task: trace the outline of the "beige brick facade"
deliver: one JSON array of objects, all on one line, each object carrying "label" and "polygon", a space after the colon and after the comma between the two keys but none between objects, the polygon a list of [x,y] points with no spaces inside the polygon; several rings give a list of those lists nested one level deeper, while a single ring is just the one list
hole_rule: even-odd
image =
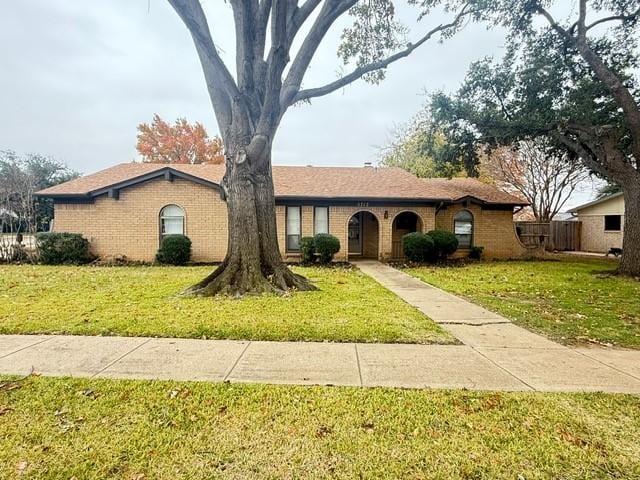
[{"label": "beige brick facade", "polygon": [[160,212],[165,205],[176,204],[185,210],[185,233],[192,241],[193,261],[219,261],[224,258],[227,244],[227,216],[226,205],[220,198],[217,190],[186,180],[176,179],[172,182],[162,179],[154,179],[121,191],[118,200],[110,198],[106,195],[96,198],[94,203],[66,204],[56,201],[55,208],[54,231],[80,233],[90,241],[93,252],[100,257],[123,255],[133,260],[152,261],[155,257],[160,241]]},{"label": "beige brick facade", "polygon": [[[93,203],[67,203],[56,199],[54,231],[80,233],[90,241],[94,253],[101,257],[123,255],[132,260],[153,261],[160,241],[160,212],[165,205],[176,204],[185,210],[185,233],[193,242],[193,260],[200,262],[217,262],[223,260],[227,247],[227,216],[226,205],[220,198],[216,189],[186,180],[177,178],[172,181],[164,179],[153,179],[120,191],[118,200],[105,195],[95,198]],[[453,215],[464,207],[456,205],[440,210],[436,216],[436,207],[420,205],[410,206],[384,205],[353,201],[353,205],[329,205],[329,232],[340,240],[341,248],[335,260],[348,260],[348,226],[350,218],[358,212],[367,212],[363,229],[363,256],[387,260],[397,256],[403,232],[394,229],[394,221],[401,212],[413,212],[418,218],[418,229],[426,232],[435,228],[453,229]],[[474,216],[474,244],[483,246],[488,257],[513,257],[525,252],[516,236],[511,212],[506,210],[489,210],[473,205],[467,208]],[[285,250],[286,226],[286,206],[277,204],[276,209],[279,246],[284,257],[290,261],[298,260],[299,254]],[[300,204],[301,210],[301,236],[312,236],[314,232],[314,205]]]},{"label": "beige brick facade", "polygon": [[[468,210],[473,216],[473,236],[472,245],[484,247],[484,256],[488,258],[515,258],[524,254],[528,251],[518,238],[513,220],[513,214],[511,210],[492,209],[473,204],[467,206],[461,205],[451,205],[440,210],[436,217],[437,228],[453,231],[455,215],[462,210]],[[460,250],[458,255],[465,255],[464,251]]]}]

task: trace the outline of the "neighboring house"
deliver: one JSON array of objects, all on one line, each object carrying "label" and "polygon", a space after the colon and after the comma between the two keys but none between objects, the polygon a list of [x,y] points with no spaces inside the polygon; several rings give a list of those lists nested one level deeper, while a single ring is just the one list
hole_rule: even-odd
[{"label": "neighboring house", "polygon": [[[488,257],[516,257],[526,251],[515,234],[512,211],[526,202],[473,179],[420,179],[399,168],[373,168],[273,166],[279,246],[284,257],[292,262],[299,258],[299,239],[317,233],[329,233],[340,239],[341,249],[335,257],[337,261],[360,257],[386,260],[402,257],[402,235],[414,231],[427,231],[438,228],[454,231],[459,237],[462,255],[473,245],[483,246]],[[38,196],[54,198],[54,231],[80,233],[90,241],[95,254],[102,257],[124,255],[130,259],[149,261],[153,260],[163,235],[184,233],[192,239],[193,261],[220,262],[225,256],[227,244],[227,208],[219,194],[219,185],[224,173],[224,165],[178,165],[130,163],[120,165],[38,192]]]},{"label": "neighboring house", "polygon": [[581,243],[581,249],[585,251],[605,253],[611,248],[622,248],[623,241],[625,208],[623,193],[619,192],[601,199],[571,209],[570,213],[577,215],[578,219],[582,224]]}]

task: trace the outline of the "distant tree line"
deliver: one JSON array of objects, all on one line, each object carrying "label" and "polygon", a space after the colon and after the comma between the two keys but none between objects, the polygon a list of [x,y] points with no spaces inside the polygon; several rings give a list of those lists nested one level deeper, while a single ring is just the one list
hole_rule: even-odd
[{"label": "distant tree line", "polygon": [[0,151],[0,233],[31,233],[47,230],[50,222],[53,217],[53,203],[51,199],[36,198],[34,194],[38,191],[78,177],[79,173],[70,169],[63,163],[51,157],[39,154],[32,154],[20,155],[10,150]]}]

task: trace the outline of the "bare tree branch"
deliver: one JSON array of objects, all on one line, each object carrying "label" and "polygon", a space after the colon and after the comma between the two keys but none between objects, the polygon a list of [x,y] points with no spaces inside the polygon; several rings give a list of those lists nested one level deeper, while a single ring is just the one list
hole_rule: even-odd
[{"label": "bare tree branch", "polygon": [[636,11],[628,15],[617,15],[606,17],[600,19],[595,21],[586,27],[587,31],[601,24],[613,21],[628,22],[637,19],[640,15],[640,6]]},{"label": "bare tree branch", "polygon": [[302,81],[311,61],[324,37],[330,28],[337,19],[357,2],[357,0],[340,0],[342,1],[325,2],[309,32],[305,38],[298,52],[284,81],[280,101],[283,110],[293,103],[292,101],[300,89]]},{"label": "bare tree branch", "polygon": [[288,30],[288,44],[291,45],[300,28],[321,2],[321,0],[306,0],[304,4],[303,4],[294,11]]},{"label": "bare tree branch", "polygon": [[408,56],[414,51],[438,33],[457,26],[458,24],[470,11],[465,7],[460,12],[453,21],[447,24],[442,24],[434,28],[427,33],[415,43],[409,43],[406,48],[396,53],[385,58],[354,69],[352,72],[340,78],[335,81],[321,87],[301,90],[291,99],[291,104],[301,101],[316,97],[324,96],[350,84],[357,80],[366,74],[376,70],[384,69],[392,63]]},{"label": "bare tree branch", "polygon": [[190,32],[202,65],[209,93],[219,125],[228,125],[232,122],[233,116],[232,102],[240,98],[240,92],[232,76],[219,55],[211,35],[207,21],[199,0],[168,0]]}]

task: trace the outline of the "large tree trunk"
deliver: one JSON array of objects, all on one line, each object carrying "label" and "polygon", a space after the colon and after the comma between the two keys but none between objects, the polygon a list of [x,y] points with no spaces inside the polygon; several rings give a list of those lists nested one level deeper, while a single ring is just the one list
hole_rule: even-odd
[{"label": "large tree trunk", "polygon": [[248,147],[227,148],[226,165],[226,173],[222,183],[223,195],[227,203],[228,217],[228,244],[226,257],[222,263],[215,271],[200,282],[188,289],[186,293],[202,296],[212,296],[218,294],[238,295],[268,293],[280,293],[292,288],[299,290],[314,290],[315,288],[307,279],[290,271],[282,259],[279,249],[277,238],[274,189],[271,171],[270,152],[271,148],[269,144],[254,158],[249,158],[247,153]]},{"label": "large tree trunk", "polygon": [[620,273],[633,276],[640,277],[640,183],[636,182],[636,185],[624,189],[625,211],[624,240],[623,238],[623,253],[619,269]]}]

